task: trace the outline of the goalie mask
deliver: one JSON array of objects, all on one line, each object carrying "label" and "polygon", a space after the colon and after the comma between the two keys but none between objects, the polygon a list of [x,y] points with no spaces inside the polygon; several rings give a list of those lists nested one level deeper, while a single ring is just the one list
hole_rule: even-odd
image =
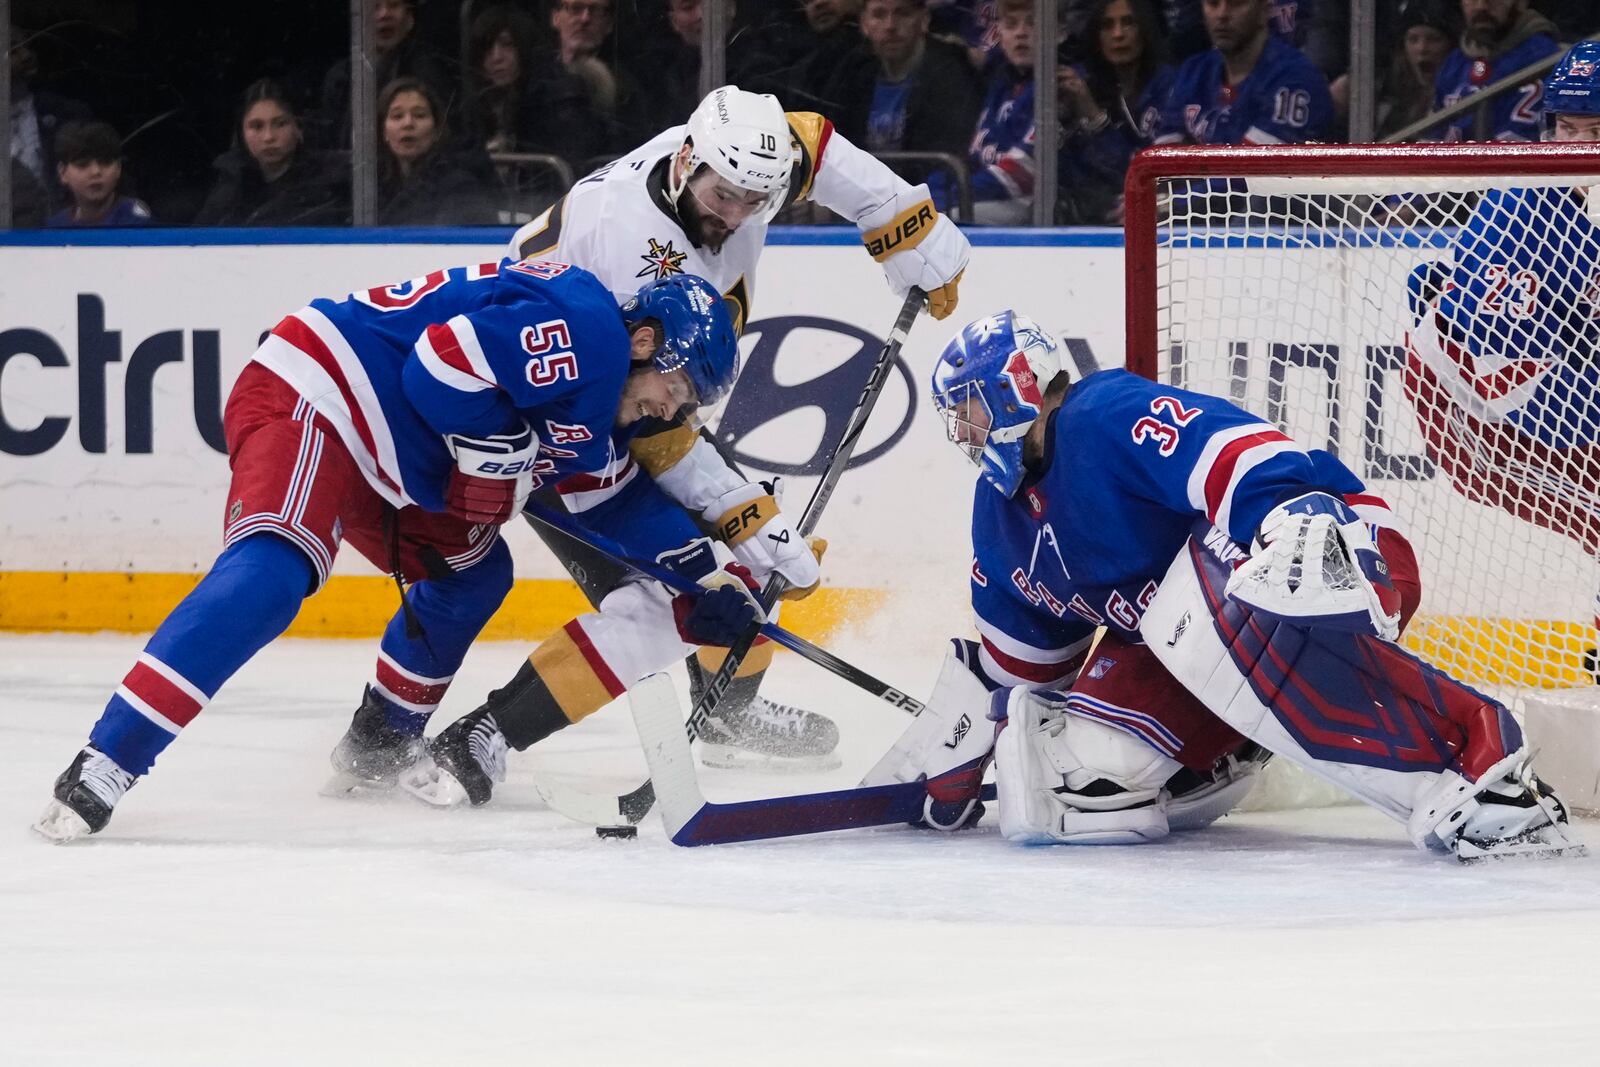
[{"label": "goalie mask", "polygon": [[1558,63],[1544,85],[1544,141],[1600,141],[1600,41],[1580,41]]},{"label": "goalie mask", "polygon": [[1042,411],[1044,391],[1062,367],[1059,343],[1031,319],[1011,310],[968,323],[946,346],[934,368],[932,388],[934,402],[946,421],[947,436],[981,467],[983,476],[1009,498],[1024,480],[1023,439]]},{"label": "goalie mask", "polygon": [[738,341],[725,300],[710,283],[695,275],[682,274],[655,281],[643,286],[620,310],[630,333],[641,322],[654,321],[660,325],[661,341],[653,357],[654,368],[663,373],[683,369],[696,390],[695,404],[706,407],[724,397],[738,373],[739,358]]},{"label": "goalie mask", "polygon": [[[686,193],[695,198],[701,210],[715,216],[732,230],[749,217],[770,221],[784,205],[787,197],[793,161],[793,147],[787,118],[776,96],[754,93],[724,85],[705,96],[688,120],[685,137],[686,164],[670,175],[668,193],[676,205]],[[703,165],[711,172],[709,182],[694,182]]]}]

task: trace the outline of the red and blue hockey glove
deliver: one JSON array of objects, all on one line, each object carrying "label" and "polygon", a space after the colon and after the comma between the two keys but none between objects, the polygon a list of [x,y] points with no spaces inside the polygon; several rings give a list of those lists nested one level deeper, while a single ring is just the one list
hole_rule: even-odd
[{"label": "red and blue hockey glove", "polygon": [[445,497],[447,512],[470,522],[484,524],[503,524],[520,511],[533,488],[539,440],[525,422],[519,431],[479,438],[453,434],[445,436],[446,444],[457,465],[451,471]]}]

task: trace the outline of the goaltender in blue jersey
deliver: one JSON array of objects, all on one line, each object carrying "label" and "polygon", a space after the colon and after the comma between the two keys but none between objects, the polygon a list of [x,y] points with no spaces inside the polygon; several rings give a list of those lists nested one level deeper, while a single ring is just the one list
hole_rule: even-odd
[{"label": "goaltender in blue jersey", "polygon": [[1274,426],[1224,400],[1109,369],[1080,378],[1060,363],[1061,346],[1029,318],[1011,310],[970,323],[946,348],[934,370],[933,395],[951,437],[982,469],[974,497],[972,595],[980,641],[957,640],[926,710],[866,777],[866,785],[925,781],[924,824],[956,829],[981,818],[980,779],[993,756],[1002,835],[1022,843],[1140,843],[1209,824],[1241,800],[1266,752],[1305,766],[1402,822],[1416,845],[1467,855],[1506,849],[1566,851],[1565,812],[1526,771],[1530,756],[1510,711],[1421,662],[1394,643],[1421,598],[1415,559],[1389,508],[1331,453],[1303,449]]}]

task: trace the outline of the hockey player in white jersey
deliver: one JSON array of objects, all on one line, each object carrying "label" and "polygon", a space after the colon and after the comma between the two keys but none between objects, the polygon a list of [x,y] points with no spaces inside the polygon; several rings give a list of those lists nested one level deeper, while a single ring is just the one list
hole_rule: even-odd
[{"label": "hockey player in white jersey", "polygon": [[[737,329],[744,329],[757,287],[756,271],[771,219],[785,206],[801,199],[819,203],[859,226],[866,251],[882,265],[891,293],[902,298],[913,285],[927,292],[929,314],[942,319],[953,311],[971,247],[956,226],[934,208],[926,186],[911,186],[835,131],[825,116],[784,112],[777,98],[725,86],[707,95],[684,126],[673,128],[579,181],[564,198],[513,236],[512,256],[572,263],[594,273],[624,302],[645,278],[691,272],[707,279],[725,295]],[[622,600],[602,603],[627,577],[621,568],[581,543],[534,524],[599,610],[551,638],[530,656],[544,682],[526,695],[524,715],[540,723],[521,735],[539,737],[594,712],[621,692],[619,679],[666,668],[682,652],[670,616],[660,611],[618,610]],[[808,547],[768,486],[737,473],[709,440],[679,422],[657,422],[631,442],[632,459],[697,521],[725,538],[736,557],[762,580],[776,571],[788,581],[787,599],[802,598],[818,587],[822,539]],[[701,735],[701,759],[712,766],[836,767],[837,727],[821,714],[768,701],[756,692],[774,647],[762,641],[749,654]],[[694,689],[722,663],[719,648],[690,661]],[[499,719],[514,715],[501,700]]]},{"label": "hockey player in white jersey", "polygon": [[[1573,539],[1600,562],[1600,365],[1595,358],[1600,328],[1600,189],[1559,186],[1493,189],[1486,192],[1454,240],[1447,258],[1417,266],[1410,277],[1411,324],[1404,384],[1432,458],[1462,495]],[[1545,141],[1600,142],[1600,41],[1575,44],[1545,82]],[[1600,595],[1596,596],[1595,617],[1600,627]]]},{"label": "hockey player in white jersey", "polygon": [[1058,344],[1025,316],[1007,312],[972,323],[947,347],[934,371],[934,396],[954,440],[983,468],[974,498],[972,596],[981,641],[958,644],[927,710],[867,778],[867,784],[927,779],[926,823],[955,829],[982,815],[976,796],[993,745],[1002,834],[1023,843],[1141,843],[1209,824],[1243,798],[1264,749],[1336,784],[1403,823],[1415,845],[1463,855],[1573,850],[1562,805],[1529,771],[1529,754],[1509,710],[1416,659],[1393,643],[1420,599],[1414,558],[1388,506],[1328,452],[1302,449],[1274,427],[1225,401],[1112,370],[1078,378],[1061,366]]}]

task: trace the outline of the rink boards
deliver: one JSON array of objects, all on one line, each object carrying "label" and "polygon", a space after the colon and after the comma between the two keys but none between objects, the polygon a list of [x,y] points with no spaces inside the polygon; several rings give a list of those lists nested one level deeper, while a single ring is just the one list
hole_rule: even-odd
[{"label": "rink boards", "polygon": [[[443,266],[495,259],[506,234],[498,231],[232,231],[94,233],[65,239],[53,234],[9,234],[0,256],[0,630],[149,630],[204,572],[218,550],[228,473],[221,437],[221,403],[261,336],[283,316],[313,298],[416,277]],[[790,608],[785,621],[816,637],[846,621],[880,625],[897,638],[931,640],[967,630],[968,519],[974,471],[949,444],[925,397],[932,362],[957,325],[1006,306],[1025,310],[1058,335],[1080,368],[1124,363],[1123,249],[1120,231],[973,231],[974,250],[955,320],[917,322],[848,473],[818,528],[831,541],[822,593]],[[828,439],[837,434],[898,305],[851,228],[774,230],[761,264],[742,350],[745,366],[721,431],[747,470],[788,475],[790,507],[803,505]],[[582,609],[582,599],[529,529],[508,526],[519,582],[488,636],[538,638]],[[292,632],[309,637],[375,634],[395,608],[395,587],[353,552],[341,553],[328,589],[308,602]],[[1519,605],[1498,630],[1441,619],[1427,622],[1471,659],[1504,658],[1472,642],[1519,646],[1528,631],[1577,626],[1571,670],[1543,683],[1572,684],[1584,637],[1582,594],[1573,590],[1580,609],[1553,620]],[[1414,507],[1442,487],[1392,483],[1365,470],[1374,488]],[[1240,338],[1275,335],[1270,307],[1255,306]],[[1344,459],[1359,469],[1371,443],[1346,436]],[[1388,452],[1416,450],[1402,420],[1386,419],[1397,430]],[[1504,518],[1487,514],[1463,520],[1483,523],[1485,539]],[[1280,340],[1298,345],[1326,339],[1286,334]],[[640,273],[647,275],[647,241],[640,237]],[[1255,258],[1287,254],[1269,249],[1241,253]],[[1436,591],[1452,578],[1428,575]]]}]

